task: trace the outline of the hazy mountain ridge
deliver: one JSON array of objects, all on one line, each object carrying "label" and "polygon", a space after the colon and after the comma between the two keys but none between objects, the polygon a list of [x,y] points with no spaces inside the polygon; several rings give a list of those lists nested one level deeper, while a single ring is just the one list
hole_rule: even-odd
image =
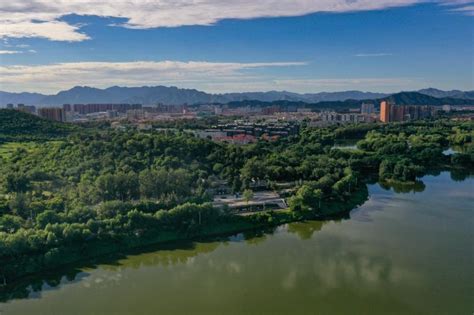
[{"label": "hazy mountain ridge", "polygon": [[456,105],[474,105],[474,99],[441,98],[438,98],[416,92],[401,92],[376,99],[369,99],[361,100],[349,99],[342,101],[323,101],[312,103],[297,101],[288,101],[284,100],[268,102],[255,100],[249,100],[229,102],[228,106],[238,107],[242,106],[259,107],[278,106],[287,107],[287,106],[337,110],[353,108],[359,108],[362,103],[374,103],[378,108],[380,101],[387,100],[397,105],[430,105],[439,106],[447,104]]},{"label": "hazy mountain ridge", "polygon": [[400,92],[381,99],[379,100],[388,100],[394,104],[399,105],[435,105],[439,106],[448,104],[453,105],[474,105],[474,99],[465,98],[445,97],[436,97],[424,94],[417,92]]},{"label": "hazy mountain ridge", "polygon": [[420,92],[419,93],[439,98],[447,98],[470,99],[474,99],[474,91],[467,91],[455,90],[445,91],[433,88],[426,88],[428,89],[423,89],[416,92]]},{"label": "hazy mountain ridge", "polygon": [[[45,95],[38,93],[18,93],[0,92],[0,105],[23,103],[29,105],[59,106],[65,103],[137,103],[148,105],[160,103],[172,105],[206,103],[224,103],[255,100],[265,102],[286,101],[312,103],[329,102],[373,100],[391,96],[392,94],[355,91],[308,93],[303,94],[284,91],[252,92],[212,94],[192,89],[183,89],[175,87],[157,86],[129,87],[121,87],[115,86],[104,89],[82,86],[77,86],[68,90],[62,91],[54,95]],[[461,91],[457,90],[445,91],[432,88],[417,91],[431,97],[441,98],[474,99],[474,91]]]},{"label": "hazy mountain ridge", "polygon": [[26,92],[18,93],[13,93],[0,91],[0,105],[5,105],[9,103],[18,104],[18,103],[29,104],[38,104],[45,96],[45,95],[38,93],[30,93]]}]

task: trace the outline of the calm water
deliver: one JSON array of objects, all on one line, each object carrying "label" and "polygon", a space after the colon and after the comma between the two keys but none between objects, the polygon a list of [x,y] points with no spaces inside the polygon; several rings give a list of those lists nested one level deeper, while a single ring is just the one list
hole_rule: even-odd
[{"label": "calm water", "polygon": [[467,149],[467,146],[455,145],[443,151],[443,154],[446,155],[450,156],[455,154],[458,153],[466,153]]},{"label": "calm water", "polygon": [[222,241],[195,243],[190,246],[130,256],[113,264],[104,264],[92,269],[83,269],[75,276],[63,277],[60,285],[53,289],[44,283],[42,291],[31,293],[29,299],[14,299],[0,306],[1,314],[256,314],[473,314],[474,308],[474,181],[472,177],[462,181],[453,181],[448,172],[436,177],[428,176],[422,179],[426,187],[423,192],[399,194],[376,185],[370,186],[370,200],[351,213],[351,219],[339,221],[296,223],[280,227],[272,232],[256,236],[237,235]]},{"label": "calm water", "polygon": [[333,148],[343,149],[350,150],[358,150],[357,143],[360,140],[358,139],[346,139],[344,140],[336,140],[333,146]]}]

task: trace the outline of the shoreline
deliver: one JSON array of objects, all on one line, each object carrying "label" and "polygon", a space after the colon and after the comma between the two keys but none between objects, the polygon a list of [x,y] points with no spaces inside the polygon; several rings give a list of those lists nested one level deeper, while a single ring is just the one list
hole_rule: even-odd
[{"label": "shoreline", "polygon": [[0,274],[0,302],[10,299],[1,295],[8,296],[9,291],[15,292],[17,287],[21,287],[23,283],[40,278],[47,275],[51,275],[58,271],[84,268],[90,265],[94,266],[98,262],[112,258],[111,261],[115,261],[134,252],[147,252],[151,247],[192,242],[207,241],[213,238],[228,237],[240,233],[252,231],[259,232],[285,224],[310,220],[321,221],[348,218],[350,212],[365,202],[369,198],[367,184],[363,183],[345,202],[335,201],[324,203],[322,209],[329,211],[322,215],[318,215],[313,212],[296,213],[289,210],[257,212],[245,218],[233,216],[234,222],[220,224],[213,227],[205,227],[198,233],[194,235],[185,235],[178,233],[167,233],[167,235],[160,234],[145,240],[118,242],[97,242],[92,246],[81,246],[70,249],[62,248],[65,260],[54,264],[44,265],[44,254],[25,256],[15,260],[16,264],[8,266],[10,270],[16,271],[15,277],[9,279],[3,275],[8,274],[8,270]]}]

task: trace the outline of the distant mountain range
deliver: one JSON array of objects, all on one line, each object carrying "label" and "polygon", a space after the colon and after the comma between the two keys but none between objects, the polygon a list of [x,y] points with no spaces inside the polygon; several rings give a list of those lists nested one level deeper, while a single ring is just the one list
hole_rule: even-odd
[{"label": "distant mountain range", "polygon": [[[401,92],[383,98],[378,101],[387,100],[394,104],[401,105],[437,105],[439,106],[447,104],[454,105],[474,105],[474,98],[445,97],[436,97],[418,92]],[[465,93],[473,93],[471,92],[462,92]]]},{"label": "distant mountain range", "polygon": [[[9,103],[43,106],[57,106],[67,103],[73,104],[78,103],[139,103],[145,105],[153,105],[159,103],[170,105],[210,103],[223,103],[249,101],[251,100],[265,102],[285,101],[311,103],[330,102],[374,100],[390,97],[391,94],[354,91],[310,93],[302,94],[283,91],[255,92],[215,94],[207,93],[193,89],[183,89],[175,87],[158,86],[148,87],[120,87],[116,86],[104,89],[77,86],[71,89],[60,92],[54,95],[45,95],[37,93],[13,93],[0,91],[0,106],[4,106]],[[462,91],[456,90],[446,91],[430,88],[416,91],[426,96],[438,98],[469,99],[474,100],[474,91]],[[426,101],[434,100],[426,97]],[[411,101],[407,99],[403,99],[404,102]]]},{"label": "distant mountain range", "polygon": [[416,92],[434,97],[441,98],[449,98],[468,99],[474,99],[474,91],[463,91],[457,90],[445,91],[433,88],[430,88],[426,89],[419,90]]},{"label": "distant mountain range", "polygon": [[447,97],[439,98],[427,95],[417,92],[402,92],[375,99],[369,99],[359,100],[349,99],[342,101],[322,101],[314,103],[310,103],[298,101],[281,100],[269,102],[254,100],[235,101],[227,103],[229,106],[236,107],[248,106],[253,107],[266,107],[271,106],[294,107],[300,108],[304,107],[309,108],[343,110],[353,108],[359,108],[362,103],[373,103],[378,107],[381,101],[386,100],[398,105],[428,105],[439,106],[447,104],[454,105],[465,105],[474,106],[474,99],[466,99]]}]

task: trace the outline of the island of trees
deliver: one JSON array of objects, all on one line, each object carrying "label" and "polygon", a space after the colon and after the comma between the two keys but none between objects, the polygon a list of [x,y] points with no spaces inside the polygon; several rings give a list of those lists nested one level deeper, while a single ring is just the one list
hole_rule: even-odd
[{"label": "island of trees", "polygon": [[[378,180],[387,185],[398,183],[417,186],[419,177],[440,169],[458,170],[458,176],[463,176],[474,170],[473,122],[455,122],[445,119],[384,125],[368,124],[311,128],[302,125],[299,135],[270,142],[266,141],[240,146],[200,139],[181,131],[140,131],[133,129],[117,131],[101,126],[82,126],[48,122],[24,113],[0,109],[0,285],[10,283],[21,277],[87,258],[149,244],[229,233],[307,219],[318,219],[343,215],[367,199],[366,183]],[[261,211],[245,216],[236,215],[229,208],[213,206],[212,186],[219,181],[225,181],[234,194],[241,193],[246,200],[251,200],[258,183],[283,195],[290,207],[281,211]],[[358,139],[357,150],[335,149],[333,143],[342,139]],[[463,145],[464,151],[449,155],[442,152],[453,145]],[[292,186],[284,192],[278,189],[283,184]]]}]

